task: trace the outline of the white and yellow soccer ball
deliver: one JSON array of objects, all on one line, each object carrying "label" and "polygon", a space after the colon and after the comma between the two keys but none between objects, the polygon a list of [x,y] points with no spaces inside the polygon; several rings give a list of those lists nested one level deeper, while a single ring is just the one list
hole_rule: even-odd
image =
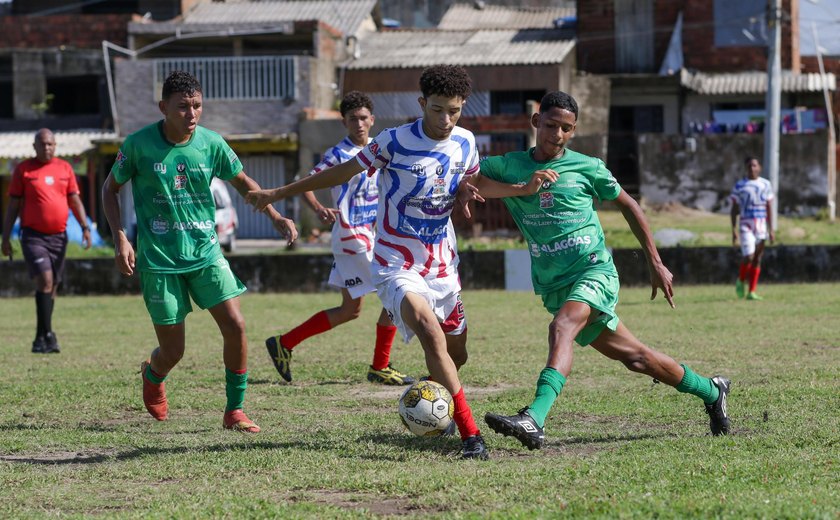
[{"label": "white and yellow soccer ball", "polygon": [[441,436],[453,420],[454,412],[454,404],[451,395],[442,384],[426,380],[417,382],[408,388],[402,395],[399,401],[399,413],[403,423],[409,431],[418,436]]}]

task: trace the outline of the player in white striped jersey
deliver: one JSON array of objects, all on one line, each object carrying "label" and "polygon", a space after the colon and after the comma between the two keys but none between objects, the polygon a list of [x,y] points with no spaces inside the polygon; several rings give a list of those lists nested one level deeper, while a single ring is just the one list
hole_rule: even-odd
[{"label": "player in white striped jersey", "polygon": [[732,203],[731,214],[732,235],[733,245],[738,245],[740,232],[740,245],[742,256],[736,288],[736,293],[739,298],[746,296],[746,300],[762,300],[755,292],[760,273],[760,263],[765,247],[765,241],[769,238],[771,245],[775,239],[773,228],[771,205],[774,197],[773,187],[767,179],[760,177],[761,165],[756,157],[748,157],[744,162],[748,174],[735,184],[730,199]]},{"label": "player in white striped jersey", "polygon": [[[458,257],[453,229],[449,218],[457,195],[458,183],[466,176],[478,171],[478,158],[473,134],[455,126],[471,90],[471,81],[463,67],[440,65],[425,69],[420,77],[422,118],[416,122],[383,131],[353,160],[286,186],[270,190],[252,191],[246,199],[259,210],[277,200],[310,190],[340,184],[361,171],[382,168],[379,183],[380,197],[373,268],[378,295],[406,340],[416,334],[422,346],[431,379],[444,385],[453,397],[455,412],[454,418],[463,442],[462,457],[487,459],[487,451],[466,399],[458,377],[458,368],[466,362],[466,324],[457,273]],[[508,187],[510,196],[536,193],[540,182]]]},{"label": "player in white striped jersey", "polygon": [[[342,291],[342,302],[340,306],[320,311],[286,333],[268,338],[265,343],[275,368],[284,380],[291,382],[290,363],[293,349],[304,340],[357,318],[361,312],[363,296],[376,290],[371,278],[370,267],[372,255],[378,196],[377,185],[378,170],[371,175],[360,173],[330,190],[335,208],[324,207],[310,190],[304,193],[304,199],[322,222],[333,224],[331,243],[334,258],[329,283]],[[322,160],[309,174],[315,174],[326,169],[351,160],[370,141],[369,132],[375,121],[372,99],[360,92],[352,91],[345,95],[340,105],[343,124],[348,132],[348,136],[327,151]],[[366,377],[371,382],[389,385],[409,385],[415,380],[390,366],[390,351],[397,330],[384,307],[377,322],[374,355]]]}]

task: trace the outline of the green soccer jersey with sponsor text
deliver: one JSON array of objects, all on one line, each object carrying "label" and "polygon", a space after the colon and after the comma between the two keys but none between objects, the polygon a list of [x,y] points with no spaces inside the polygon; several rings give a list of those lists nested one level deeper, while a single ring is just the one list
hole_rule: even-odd
[{"label": "green soccer jersey with sponsor text", "polygon": [[621,193],[621,187],[601,160],[566,149],[561,157],[542,163],[534,161],[532,150],[509,153],[503,156],[488,157],[480,163],[480,173],[490,179],[509,184],[526,184],[536,170],[551,169],[559,174],[557,182],[547,183],[534,195],[504,198],[504,202],[527,242],[531,258],[531,275],[536,294],[544,294],[569,284],[582,272],[589,269],[614,272],[615,268],[610,253],[605,247],[604,234],[594,206],[595,200],[614,200]]},{"label": "green soccer jersey with sponsor text", "polygon": [[121,147],[111,172],[117,182],[121,184],[131,181],[137,222],[137,241],[136,268],[140,271],[163,273],[183,273],[203,268],[222,256],[215,229],[215,205],[210,186],[213,175],[227,181],[239,174],[243,168],[237,156],[219,134],[198,126],[188,142],[175,145],[166,140],[163,133],[163,122],[159,121],[129,135]]}]

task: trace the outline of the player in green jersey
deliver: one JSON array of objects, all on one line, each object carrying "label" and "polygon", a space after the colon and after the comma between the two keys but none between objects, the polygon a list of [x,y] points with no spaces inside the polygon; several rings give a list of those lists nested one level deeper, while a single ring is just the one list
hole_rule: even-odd
[{"label": "player in green jersey", "polygon": [[730,381],[720,376],[706,378],[642,343],[619,320],[615,310],[618,299],[619,279],[611,256],[604,243],[604,234],[594,207],[595,200],[613,200],[643,248],[649,268],[653,300],[660,289],[673,309],[672,273],[662,263],[643,212],[638,204],[622,189],[601,160],[565,148],[576,128],[578,108],[574,99],[564,92],[551,92],[542,99],[539,113],[533,115],[531,121],[536,130],[536,146],[529,150],[488,158],[481,162],[480,173],[461,185],[458,199],[468,217],[470,200],[484,201],[484,197],[500,197],[504,186],[526,183],[536,171],[553,175],[536,194],[503,199],[528,244],[531,258],[533,284],[545,307],[554,317],[549,327],[549,354],[547,364],[538,377],[535,397],[531,404],[509,417],[488,412],[484,419],[492,429],[501,434],[513,436],[530,449],[539,449],[544,443],[544,424],[549,411],[571,372],[574,340],[582,346],[590,345],[607,357],[621,362],[630,370],[648,375],[683,392],[691,393],[703,399],[713,435],[728,434],[729,426],[726,404]]},{"label": "player in green jersey", "polygon": [[[190,298],[202,309],[209,309],[223,336],[227,404],[223,418],[223,428],[255,433],[261,430],[242,410],[247,382],[247,345],[244,320],[240,308],[239,296],[247,289],[232,272],[221,251],[215,231],[215,204],[209,187],[214,176],[231,183],[241,195],[260,187],[246,174],[236,154],[219,135],[198,125],[202,110],[202,90],[198,81],[187,72],[175,71],[164,82],[159,108],[165,118],[128,136],[102,189],[103,207],[114,238],[117,269],[127,277],[138,271],[145,303],[152,320],[159,345],[141,365],[144,405],[156,420],[167,420],[168,410],[164,381],[171,370],[182,359],[185,349],[185,317],[192,309]],[[123,227],[118,196],[120,188],[131,180],[138,232],[136,255]],[[294,223],[269,206],[264,210],[278,232],[291,243],[298,236]]]}]

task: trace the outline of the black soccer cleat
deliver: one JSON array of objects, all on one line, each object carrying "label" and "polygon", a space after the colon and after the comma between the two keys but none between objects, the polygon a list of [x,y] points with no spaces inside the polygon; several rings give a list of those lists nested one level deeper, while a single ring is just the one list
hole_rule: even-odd
[{"label": "black soccer cleat", "polygon": [[277,371],[286,382],[292,382],[292,377],[290,369],[290,363],[292,355],[292,351],[283,347],[280,341],[280,336],[273,336],[264,341],[272,361]]},{"label": "black soccer cleat", "polygon": [[367,374],[367,379],[369,382],[392,386],[401,386],[410,385],[415,383],[415,379],[393,368],[390,363],[386,367],[381,370],[376,370],[370,365]]},{"label": "black soccer cleat", "polygon": [[46,342],[43,336],[38,336],[32,343],[32,348],[31,353],[44,353],[47,346]]},{"label": "black soccer cleat", "polygon": [[730,420],[727,411],[727,399],[730,389],[731,381],[719,375],[714,377],[710,380],[719,388],[719,397],[713,404],[705,404],[705,410],[710,418],[710,427],[711,431],[714,436],[725,435],[729,434]]},{"label": "black soccer cleat", "polygon": [[43,353],[60,353],[60,347],[57,341],[56,335],[52,332],[47,332],[44,338],[45,342]]},{"label": "black soccer cleat", "polygon": [[462,458],[467,459],[487,460],[489,457],[489,453],[486,447],[482,435],[473,435],[462,441],[463,445],[462,452]]},{"label": "black soccer cleat", "polygon": [[519,440],[521,444],[531,450],[540,449],[545,443],[544,429],[538,425],[532,417],[527,412],[527,408],[522,408],[516,415],[510,416],[503,416],[491,413],[485,414],[485,422],[496,432],[506,436],[512,436]]}]

